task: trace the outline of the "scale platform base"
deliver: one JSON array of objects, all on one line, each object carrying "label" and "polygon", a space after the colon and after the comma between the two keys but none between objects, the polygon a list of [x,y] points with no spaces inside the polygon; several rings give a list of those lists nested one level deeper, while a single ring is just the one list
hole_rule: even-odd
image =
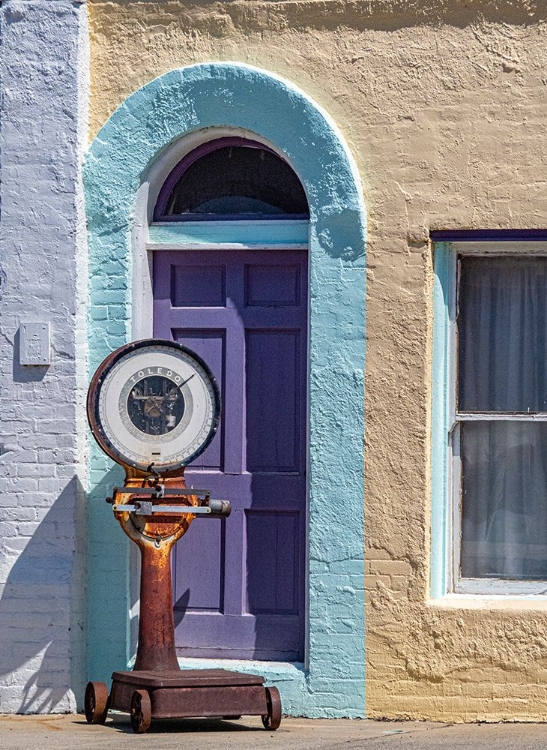
[{"label": "scale platform base", "polygon": [[138,733],[145,732],[153,719],[201,717],[219,717],[227,719],[238,719],[243,715],[260,715],[265,729],[276,730],[281,722],[281,703],[278,690],[274,687],[264,687],[265,677],[218,669],[204,670],[148,671],[132,671],[114,672],[112,676],[112,688],[109,696],[105,683],[95,682],[88,683],[85,698],[85,712],[88,723],[104,723],[109,709],[130,713],[132,729]]}]

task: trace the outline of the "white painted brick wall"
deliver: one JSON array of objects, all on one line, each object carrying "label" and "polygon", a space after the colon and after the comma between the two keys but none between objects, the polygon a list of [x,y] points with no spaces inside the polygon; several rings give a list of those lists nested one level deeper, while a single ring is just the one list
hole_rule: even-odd
[{"label": "white painted brick wall", "polygon": [[[0,712],[62,712],[75,710],[83,689],[85,647],[85,511],[82,481],[85,458],[84,394],[85,390],[85,293],[87,277],[80,170],[87,120],[86,6],[67,0],[4,0],[0,8],[0,279],[0,497]],[[19,326],[23,321],[51,324],[51,366],[25,367],[19,365]]]}]

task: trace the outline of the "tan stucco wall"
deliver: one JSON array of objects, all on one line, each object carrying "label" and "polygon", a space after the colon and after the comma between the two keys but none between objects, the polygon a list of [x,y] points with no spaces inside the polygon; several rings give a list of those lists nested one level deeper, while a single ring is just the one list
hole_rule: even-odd
[{"label": "tan stucco wall", "polygon": [[331,114],[343,132],[360,169],[369,217],[368,261],[366,466],[367,590],[367,715],[451,720],[504,719],[543,720],[547,718],[547,605],[515,600],[490,603],[476,598],[456,603],[428,603],[430,501],[429,460],[431,302],[432,258],[426,235],[431,228],[543,227],[547,225],[547,4],[513,0],[470,2],[460,11],[461,2],[330,2],[323,0],[284,3],[252,2],[203,3],[105,2],[90,0],[92,101],[90,131],[93,136],[111,112],[139,86],[170,69],[201,61],[230,60],[249,63],[279,74],[296,83]]}]

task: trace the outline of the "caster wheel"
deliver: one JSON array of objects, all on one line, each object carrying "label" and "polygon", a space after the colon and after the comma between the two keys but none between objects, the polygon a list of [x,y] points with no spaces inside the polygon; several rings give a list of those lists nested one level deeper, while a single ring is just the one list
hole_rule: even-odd
[{"label": "caster wheel", "polygon": [[87,722],[91,724],[104,724],[107,718],[109,698],[108,691],[106,684],[102,682],[89,682],[86,687],[84,702],[84,709]]},{"label": "caster wheel", "polygon": [[133,693],[131,700],[130,718],[132,728],[135,733],[142,733],[146,732],[150,725],[151,721],[151,702],[148,692],[142,690],[138,690]]},{"label": "caster wheel", "polygon": [[280,726],[282,714],[282,708],[280,695],[278,690],[275,686],[269,688],[265,688],[268,713],[262,716],[262,722],[265,729],[274,731]]}]

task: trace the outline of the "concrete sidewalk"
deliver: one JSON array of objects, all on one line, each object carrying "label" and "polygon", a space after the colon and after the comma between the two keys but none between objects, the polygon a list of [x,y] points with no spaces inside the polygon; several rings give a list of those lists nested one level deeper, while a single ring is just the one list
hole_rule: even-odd
[{"label": "concrete sidewalk", "polygon": [[120,750],[134,748],[141,750],[168,750],[188,747],[194,750],[216,750],[221,747],[230,750],[274,750],[278,748],[293,750],[403,750],[414,750],[439,748],[501,750],[547,750],[547,724],[497,724],[451,725],[427,722],[381,722],[369,720],[316,720],[285,718],[277,732],[265,731],[259,719],[250,717],[237,721],[206,720],[156,721],[145,735],[134,735],[127,719],[122,716],[108,719],[106,725],[88,725],[82,715],[16,716],[2,715],[0,719],[0,750]]}]

